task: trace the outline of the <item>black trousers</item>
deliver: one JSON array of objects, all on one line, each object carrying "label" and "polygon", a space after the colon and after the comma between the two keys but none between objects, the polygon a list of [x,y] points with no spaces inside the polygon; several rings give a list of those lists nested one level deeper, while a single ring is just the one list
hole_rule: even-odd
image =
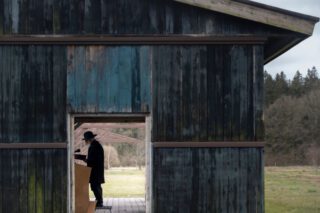
[{"label": "black trousers", "polygon": [[102,206],[103,202],[102,192],[102,188],[100,183],[90,183],[91,190],[92,190],[95,196],[97,202],[97,206]]}]

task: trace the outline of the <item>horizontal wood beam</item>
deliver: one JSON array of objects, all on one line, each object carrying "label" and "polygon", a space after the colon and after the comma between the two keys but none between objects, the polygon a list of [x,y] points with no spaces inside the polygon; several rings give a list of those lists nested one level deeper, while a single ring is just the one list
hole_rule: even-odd
[{"label": "horizontal wood beam", "polygon": [[42,35],[40,36],[0,36],[0,45],[40,45],[44,44],[51,45],[49,44],[62,45],[106,45],[159,45],[182,44],[264,44],[268,38],[259,36],[258,37],[250,36],[203,36],[195,35],[173,36],[112,36],[108,35],[102,36],[62,36]]},{"label": "horizontal wood beam", "polygon": [[53,142],[50,142],[46,143],[0,143],[0,149],[65,149],[68,147],[67,144],[67,143],[56,142],[52,143]]},{"label": "horizontal wood beam", "polygon": [[77,124],[77,122],[84,123],[144,123],[145,121],[145,117],[113,117],[109,116],[111,117],[75,117],[74,119]]},{"label": "horizontal wood beam", "polygon": [[296,32],[302,33],[308,35],[312,35],[315,24],[319,19],[315,17],[310,18],[309,16],[302,17],[302,14],[295,15],[291,12],[285,11],[278,8],[269,6],[269,7],[264,6],[261,4],[255,4],[247,3],[250,1],[218,0],[174,0],[174,1],[218,12],[249,20],[289,30]]},{"label": "horizontal wood beam", "polygon": [[241,141],[236,142],[232,141],[231,142],[223,141],[217,141],[215,142],[154,142],[152,143],[154,148],[262,148],[265,146],[265,142],[261,142],[249,141],[251,142],[245,141],[247,142]]}]

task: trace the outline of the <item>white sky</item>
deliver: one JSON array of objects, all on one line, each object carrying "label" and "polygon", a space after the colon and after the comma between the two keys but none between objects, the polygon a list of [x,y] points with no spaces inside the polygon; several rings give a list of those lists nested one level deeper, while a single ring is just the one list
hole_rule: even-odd
[{"label": "white sky", "polygon": [[[320,76],[320,24],[317,22],[313,35],[296,46],[276,59],[270,62],[264,67],[268,72],[274,76],[277,73],[284,72],[288,78],[292,79],[296,71],[298,70],[305,76],[308,68],[311,69],[314,65],[317,69]],[[320,0],[252,0],[254,1],[288,10],[318,17],[320,17]]]}]

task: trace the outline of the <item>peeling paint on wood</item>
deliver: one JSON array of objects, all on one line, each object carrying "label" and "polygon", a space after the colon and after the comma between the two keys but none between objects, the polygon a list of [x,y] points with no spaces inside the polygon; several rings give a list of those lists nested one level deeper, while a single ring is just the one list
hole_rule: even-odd
[{"label": "peeling paint on wood", "polygon": [[151,54],[150,47],[144,46],[123,46],[115,47],[93,46],[77,46],[79,47],[70,46],[68,50],[68,103],[69,107],[72,112],[93,112],[97,113],[116,112],[150,112],[151,65]]}]

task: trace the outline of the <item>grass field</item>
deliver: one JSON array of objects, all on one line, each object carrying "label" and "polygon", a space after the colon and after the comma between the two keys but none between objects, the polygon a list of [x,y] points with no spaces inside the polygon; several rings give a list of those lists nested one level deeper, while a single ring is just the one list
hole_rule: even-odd
[{"label": "grass field", "polygon": [[[267,167],[265,170],[265,205],[266,213],[320,213],[320,168],[317,169],[313,167]],[[104,189],[104,197],[144,197],[144,189],[145,185],[144,170],[139,170],[135,168],[114,168],[106,172],[106,184],[103,185]]]},{"label": "grass field", "polygon": [[280,212],[293,213],[320,213],[320,168],[317,169],[313,167],[267,167],[265,170],[265,208],[267,213],[276,213]]},{"label": "grass field", "polygon": [[[105,171],[106,183],[102,185],[103,189],[103,196],[106,197],[120,198],[133,197],[144,197],[145,193],[145,182],[144,169],[140,170],[137,168],[126,167],[122,168],[113,168]],[[94,197],[92,192],[90,190],[90,197]]]}]

